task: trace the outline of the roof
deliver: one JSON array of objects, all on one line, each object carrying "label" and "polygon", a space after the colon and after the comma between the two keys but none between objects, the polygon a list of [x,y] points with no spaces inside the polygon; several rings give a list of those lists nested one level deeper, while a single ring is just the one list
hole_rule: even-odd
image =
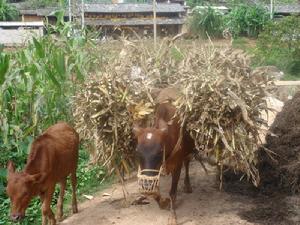
[{"label": "roof", "polygon": [[[23,15],[31,15],[44,16],[48,16],[58,10],[60,9],[53,7],[52,8],[48,8],[34,9],[20,9],[20,14]],[[66,14],[68,12],[65,12],[65,16]]]},{"label": "roof", "polygon": [[[85,19],[85,23],[86,25],[97,26],[138,26],[149,25],[153,25],[153,20],[151,19],[131,19],[111,20],[105,19],[97,20],[89,19]],[[184,23],[184,19],[178,18],[174,18],[170,19],[157,19],[156,22],[159,25],[180,25]]]},{"label": "roof", "polygon": [[[106,3],[93,3],[89,4],[85,4],[85,13],[147,13],[147,12],[152,14],[153,10],[152,4],[144,3],[139,4],[125,3],[116,4]],[[157,13],[181,13],[185,12],[184,6],[181,5],[177,3],[158,3],[157,6]],[[53,7],[37,9],[23,9],[19,6],[20,13],[23,15],[31,15],[44,16],[48,16],[55,11],[59,9],[54,7]],[[65,16],[67,16],[67,9],[65,12]]]},{"label": "roof", "polygon": [[[300,14],[300,4],[283,4],[285,5],[281,4],[283,5],[275,5],[274,8],[274,13],[279,14]],[[266,7],[269,11],[270,9],[270,5],[266,5]]]},{"label": "roof", "polygon": [[[121,3],[123,4],[85,4],[85,11],[91,13],[142,13],[153,12],[153,8],[152,4],[145,3],[141,4]],[[175,3],[158,3],[157,6],[157,13],[180,13],[185,11],[183,6],[179,4]]]},{"label": "roof", "polygon": [[4,22],[0,22],[0,27],[42,27],[44,26],[44,22],[43,21],[31,22],[18,22],[6,21]]}]

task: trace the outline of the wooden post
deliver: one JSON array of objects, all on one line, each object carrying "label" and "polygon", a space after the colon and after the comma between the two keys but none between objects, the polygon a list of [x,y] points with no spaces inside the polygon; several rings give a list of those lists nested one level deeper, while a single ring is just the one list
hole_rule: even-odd
[{"label": "wooden post", "polygon": [[72,12],[71,5],[71,1],[73,0],[68,0],[68,10],[69,16],[68,14],[69,18],[69,22],[73,21],[72,20],[72,15],[71,10]]},{"label": "wooden post", "polygon": [[83,31],[85,22],[84,19],[85,21],[84,14],[85,14],[84,11],[84,0],[81,0],[81,27]]},{"label": "wooden post", "polygon": [[157,41],[157,28],[156,13],[156,0],[153,0],[153,25],[154,41],[154,48],[156,51]]},{"label": "wooden post", "polygon": [[273,19],[274,9],[274,0],[270,0],[270,18]]}]

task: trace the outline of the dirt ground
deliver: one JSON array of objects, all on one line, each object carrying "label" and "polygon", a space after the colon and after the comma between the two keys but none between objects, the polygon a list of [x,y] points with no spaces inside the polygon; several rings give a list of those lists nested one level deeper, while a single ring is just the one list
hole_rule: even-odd
[{"label": "dirt ground", "polygon": [[[260,192],[248,184],[232,179],[224,184],[224,191],[219,191],[216,181],[215,171],[213,167],[208,166],[209,172],[207,176],[197,161],[191,164],[191,180],[193,188],[193,193],[189,194],[183,193],[183,175],[179,184],[178,196],[176,207],[178,225],[300,225],[300,196],[267,195]],[[167,225],[170,214],[168,210],[160,210],[156,202],[150,199],[149,204],[143,205],[131,205],[130,203],[139,196],[136,183],[136,179],[132,179],[126,182],[126,188],[129,193],[128,202],[124,201],[121,184],[116,184],[100,193],[96,194],[92,200],[88,200],[79,205],[79,213],[66,218],[61,224],[70,225],[108,225],[112,224],[125,225],[139,225],[143,224],[152,225]],[[171,180],[168,176],[162,178],[161,187],[163,195],[167,195]]]}]

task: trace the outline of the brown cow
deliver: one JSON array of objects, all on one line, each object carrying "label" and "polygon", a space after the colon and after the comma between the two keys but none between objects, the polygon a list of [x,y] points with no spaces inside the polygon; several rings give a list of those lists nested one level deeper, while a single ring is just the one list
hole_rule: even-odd
[{"label": "brown cow", "polygon": [[[158,175],[164,160],[164,153],[165,155],[165,165],[166,172],[172,174],[172,183],[170,191],[170,199],[162,199],[159,194],[155,193],[155,201],[156,199],[161,209],[170,206],[175,218],[175,211],[172,209],[176,199],[178,182],[180,177],[181,168],[184,162],[185,168],[184,190],[187,194],[192,192],[189,176],[189,170],[190,154],[193,153],[195,148],[193,140],[187,132],[183,131],[183,137],[179,148],[175,149],[177,143],[180,136],[180,125],[177,118],[173,118],[175,113],[176,109],[171,103],[160,103],[156,110],[154,128],[142,128],[138,126],[134,126],[133,130],[137,140],[137,152],[140,164],[140,174],[149,178],[149,183],[147,180],[141,184],[142,185],[141,189],[146,189],[150,190],[148,186],[151,186],[151,177]],[[150,192],[149,194],[154,194]]]},{"label": "brown cow", "polygon": [[[8,162],[8,178],[7,193],[11,200],[11,219],[14,221],[18,221],[24,218],[26,209],[29,203],[34,196],[40,196],[42,203],[42,224],[46,225],[49,218],[50,224],[55,224],[57,220],[61,220],[63,215],[63,201],[67,177],[67,176],[71,174],[72,191],[72,203],[73,213],[78,213],[76,197],[76,173],[78,157],[79,137],[75,130],[66,123],[60,122],[48,128],[45,132],[35,139],[31,146],[31,148],[24,171],[19,172],[15,172],[15,168],[12,162]],[[50,207],[50,206],[56,183],[60,183],[60,193],[57,205],[57,209],[56,220]]]}]

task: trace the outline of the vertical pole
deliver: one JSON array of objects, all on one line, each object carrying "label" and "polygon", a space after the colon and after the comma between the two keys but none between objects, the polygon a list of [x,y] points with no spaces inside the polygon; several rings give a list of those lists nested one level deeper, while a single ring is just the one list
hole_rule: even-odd
[{"label": "vertical pole", "polygon": [[273,18],[274,10],[273,12],[274,8],[274,2],[273,1],[275,0],[270,0],[270,18],[273,19]]},{"label": "vertical pole", "polygon": [[68,0],[68,10],[69,16],[68,14],[69,18],[69,22],[73,21],[72,20],[71,6],[71,0]]},{"label": "vertical pole", "polygon": [[81,0],[81,18],[82,16],[81,21],[82,25],[81,23],[82,27],[81,27],[83,31],[84,27],[84,22],[85,24],[84,18],[85,20],[84,15],[84,0]]},{"label": "vertical pole", "polygon": [[156,51],[157,41],[157,28],[156,13],[156,0],[153,0],[153,25],[154,41],[154,48]]}]

